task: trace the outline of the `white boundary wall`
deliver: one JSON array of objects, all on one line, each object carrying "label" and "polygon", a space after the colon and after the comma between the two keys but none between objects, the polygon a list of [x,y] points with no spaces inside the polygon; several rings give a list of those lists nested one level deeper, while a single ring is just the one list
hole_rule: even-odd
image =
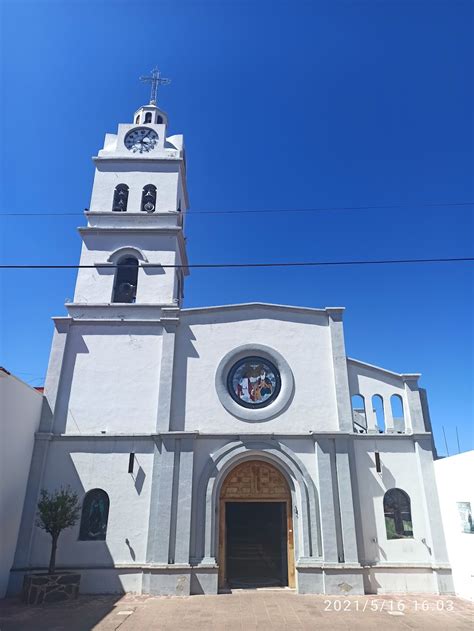
[{"label": "white boundary wall", "polygon": [[35,436],[39,426],[42,401],[41,393],[0,368],[0,429],[1,433],[0,454],[0,522],[1,526],[0,549],[0,598],[4,598],[8,582],[10,569],[13,562],[22,512]]},{"label": "white boundary wall", "polygon": [[435,461],[435,469],[440,503],[446,540],[456,594],[464,598],[474,600],[474,533],[462,533],[461,520],[458,508],[458,502],[470,502],[472,514],[474,518],[474,451],[470,451]]}]

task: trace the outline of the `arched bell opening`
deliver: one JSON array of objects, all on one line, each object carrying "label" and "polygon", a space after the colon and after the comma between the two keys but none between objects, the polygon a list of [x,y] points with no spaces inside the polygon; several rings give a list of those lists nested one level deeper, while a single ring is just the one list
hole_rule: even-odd
[{"label": "arched bell opening", "polygon": [[221,486],[219,500],[219,584],[221,588],[295,587],[294,546],[291,491],[286,478],[278,468],[267,461],[259,460],[246,460],[232,468],[227,474]]}]

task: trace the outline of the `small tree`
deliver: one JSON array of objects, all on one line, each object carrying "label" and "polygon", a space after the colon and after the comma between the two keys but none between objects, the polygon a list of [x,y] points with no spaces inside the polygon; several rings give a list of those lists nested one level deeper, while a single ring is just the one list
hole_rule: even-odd
[{"label": "small tree", "polygon": [[70,487],[65,487],[50,493],[43,489],[41,492],[41,498],[38,503],[38,516],[36,525],[51,535],[52,539],[52,547],[48,573],[52,574],[55,570],[55,564],[58,539],[60,534],[63,530],[72,526],[77,522],[80,512],[80,508],[77,494],[70,489]]}]

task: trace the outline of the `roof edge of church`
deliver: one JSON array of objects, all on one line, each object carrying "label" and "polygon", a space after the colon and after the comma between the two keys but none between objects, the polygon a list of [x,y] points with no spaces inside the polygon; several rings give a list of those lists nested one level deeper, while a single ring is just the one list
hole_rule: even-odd
[{"label": "roof edge of church", "polygon": [[347,357],[347,361],[357,364],[361,366],[377,370],[405,380],[410,379],[417,379],[421,377],[421,373],[398,373],[379,366],[374,365],[354,358]]},{"label": "roof edge of church", "polygon": [[187,308],[181,310],[182,313],[195,313],[237,309],[260,308],[268,308],[286,311],[293,311],[302,313],[325,314],[332,312],[343,312],[346,307],[333,307],[317,308],[307,307],[260,302],[251,302],[249,303],[240,303],[224,305],[204,306],[203,307]]}]

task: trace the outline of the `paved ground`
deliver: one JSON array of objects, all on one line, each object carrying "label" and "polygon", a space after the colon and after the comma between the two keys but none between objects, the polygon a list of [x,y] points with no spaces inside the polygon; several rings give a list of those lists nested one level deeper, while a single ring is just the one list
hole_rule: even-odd
[{"label": "paved ground", "polygon": [[420,595],[365,596],[340,598],[332,596],[297,595],[292,590],[246,590],[215,596],[169,597],[156,597],[127,595],[122,597],[105,596],[83,597],[70,604],[28,608],[13,600],[0,601],[0,631],[17,631],[138,631],[186,629],[199,630],[299,630],[342,629],[346,631],[359,630],[428,630],[474,629],[474,605],[463,600],[454,598]]}]

